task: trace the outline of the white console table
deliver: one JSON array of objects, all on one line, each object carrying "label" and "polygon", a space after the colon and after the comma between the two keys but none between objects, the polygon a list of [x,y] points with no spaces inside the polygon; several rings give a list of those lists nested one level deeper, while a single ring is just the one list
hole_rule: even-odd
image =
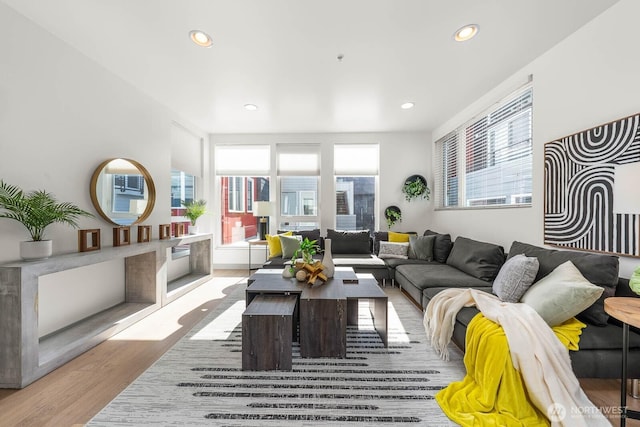
[{"label": "white console table", "polygon": [[[97,251],[65,254],[38,261],[8,263],[0,266],[0,388],[22,388],[165,305],[172,300],[210,279],[211,275],[212,234],[202,234],[101,249]],[[40,338],[38,332],[38,282],[40,276],[83,267],[122,258],[125,274],[125,300],[120,304],[92,315],[80,321]],[[172,287],[179,288],[179,292],[173,292],[171,298],[167,297],[167,277],[166,268],[168,247],[190,244],[190,273]]]}]

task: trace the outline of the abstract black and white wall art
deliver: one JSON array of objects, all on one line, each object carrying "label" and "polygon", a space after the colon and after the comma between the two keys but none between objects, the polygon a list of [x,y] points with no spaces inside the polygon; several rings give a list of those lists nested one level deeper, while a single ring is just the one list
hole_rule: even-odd
[{"label": "abstract black and white wall art", "polygon": [[562,247],[640,257],[640,114],[625,118],[549,142],[545,146],[545,175],[544,240],[546,244]]}]

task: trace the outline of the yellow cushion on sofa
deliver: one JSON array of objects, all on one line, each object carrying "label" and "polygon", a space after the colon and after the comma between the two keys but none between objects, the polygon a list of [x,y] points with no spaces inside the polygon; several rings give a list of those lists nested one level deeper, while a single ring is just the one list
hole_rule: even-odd
[{"label": "yellow cushion on sofa", "polygon": [[393,242],[400,243],[409,242],[411,236],[407,233],[400,233],[389,231],[388,234],[388,240],[389,242]]},{"label": "yellow cushion on sofa", "polygon": [[266,234],[265,237],[267,241],[269,253],[269,258],[273,258],[282,255],[282,248],[280,240],[280,235],[287,236],[293,236],[293,231],[289,231],[284,233],[276,235],[272,235]]}]

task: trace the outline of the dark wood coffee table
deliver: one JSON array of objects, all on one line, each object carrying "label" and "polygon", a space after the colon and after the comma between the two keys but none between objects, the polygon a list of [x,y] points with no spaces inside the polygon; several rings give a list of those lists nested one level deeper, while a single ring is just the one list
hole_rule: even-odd
[{"label": "dark wood coffee table", "polygon": [[346,358],[346,326],[350,317],[352,323],[357,324],[358,299],[369,298],[371,311],[374,318],[374,324],[384,343],[387,347],[387,297],[371,274],[358,277],[350,267],[337,267],[334,276],[325,283],[312,286],[299,282],[294,279],[284,279],[281,274],[282,270],[259,270],[249,278],[249,285],[246,290],[246,300],[248,306],[256,295],[274,294],[287,295],[296,295],[298,299],[299,333],[300,351],[302,357],[325,357]]}]

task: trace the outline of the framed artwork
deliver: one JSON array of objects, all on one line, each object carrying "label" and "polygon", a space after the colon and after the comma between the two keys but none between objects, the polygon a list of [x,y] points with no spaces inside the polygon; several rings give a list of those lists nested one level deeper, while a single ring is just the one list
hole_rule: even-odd
[{"label": "framed artwork", "polygon": [[566,248],[610,253],[629,256],[640,257],[640,113],[546,143],[544,150],[545,169],[544,178],[544,240],[546,244]]}]

